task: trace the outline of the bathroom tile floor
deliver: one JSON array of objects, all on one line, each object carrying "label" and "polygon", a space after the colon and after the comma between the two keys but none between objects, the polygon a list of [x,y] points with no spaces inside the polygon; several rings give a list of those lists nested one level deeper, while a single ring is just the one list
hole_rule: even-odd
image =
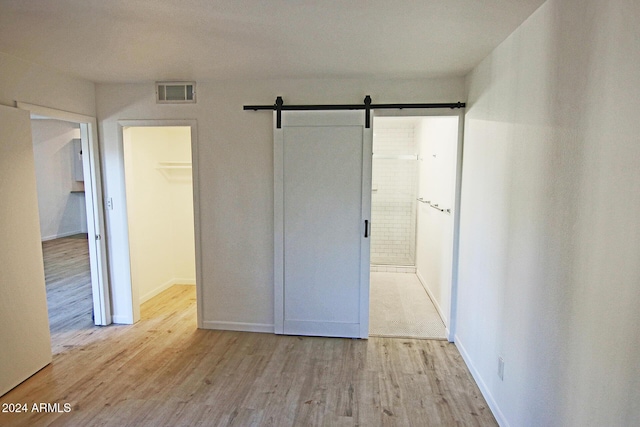
[{"label": "bathroom tile floor", "polygon": [[430,339],[446,339],[445,327],[433,303],[415,274],[405,273],[371,272],[370,299],[370,319],[369,336]]}]

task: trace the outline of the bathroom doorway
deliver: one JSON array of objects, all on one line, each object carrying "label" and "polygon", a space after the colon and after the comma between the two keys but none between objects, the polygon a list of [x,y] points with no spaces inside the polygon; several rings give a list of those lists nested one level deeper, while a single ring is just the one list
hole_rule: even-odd
[{"label": "bathroom doorway", "polygon": [[370,335],[412,338],[451,339],[450,319],[454,271],[454,254],[456,234],[459,173],[459,156],[461,149],[459,134],[459,116],[376,116],[374,122],[372,176],[371,305]]}]

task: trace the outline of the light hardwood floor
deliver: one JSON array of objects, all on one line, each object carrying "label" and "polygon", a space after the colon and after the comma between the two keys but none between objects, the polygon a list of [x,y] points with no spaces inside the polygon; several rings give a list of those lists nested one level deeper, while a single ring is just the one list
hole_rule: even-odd
[{"label": "light hardwood floor", "polygon": [[193,286],[175,286],[142,305],[142,321],[134,325],[80,328],[72,336],[59,331],[52,333],[53,346],[59,348],[51,364],[1,398],[0,403],[26,403],[30,410],[34,403],[59,403],[63,412],[65,403],[70,404],[71,412],[0,414],[0,425],[32,426],[51,425],[106,426],[395,426],[493,426],[497,424],[454,345],[443,341],[379,338],[364,340],[301,337],[196,329],[195,290]]},{"label": "light hardwood floor", "polygon": [[94,327],[92,315],[93,304],[89,260],[89,251],[87,238],[85,234],[46,241],[42,243],[50,327],[54,354],[64,350],[67,338],[71,338],[79,331]]}]

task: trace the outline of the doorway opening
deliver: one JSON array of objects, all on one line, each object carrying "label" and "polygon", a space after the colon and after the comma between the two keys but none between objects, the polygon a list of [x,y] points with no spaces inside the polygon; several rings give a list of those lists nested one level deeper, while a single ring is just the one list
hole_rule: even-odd
[{"label": "doorway opening", "polygon": [[[51,335],[64,334],[76,330],[89,328],[93,325],[107,325],[111,323],[110,299],[105,242],[103,238],[104,222],[96,118],[21,102],[17,102],[17,108],[30,111],[40,218],[45,264]],[[51,340],[56,344],[60,340]]]},{"label": "doorway opening", "polygon": [[451,339],[450,318],[454,277],[454,252],[459,174],[459,155],[461,148],[459,133],[459,116],[377,116],[374,120],[372,184],[371,283],[370,335],[412,338]]},{"label": "doorway opening", "polygon": [[[126,193],[126,209],[133,309],[138,313],[143,303],[175,286],[196,286],[196,257],[194,221],[194,198],[192,164],[192,128],[188,126],[123,126],[124,173]],[[196,293],[195,289],[184,291]]]},{"label": "doorway opening", "polygon": [[[50,330],[52,335],[70,332],[77,333],[84,329],[92,327],[94,323],[85,196],[84,177],[82,162],[82,151],[79,124],[42,117],[34,117],[31,121],[33,147],[36,176],[39,214]],[[59,340],[53,339],[54,346]]]}]

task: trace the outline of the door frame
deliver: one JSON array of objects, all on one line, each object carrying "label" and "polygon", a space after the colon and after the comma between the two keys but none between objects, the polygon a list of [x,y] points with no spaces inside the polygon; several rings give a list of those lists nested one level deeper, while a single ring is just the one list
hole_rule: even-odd
[{"label": "door frame", "polygon": [[374,128],[375,121],[375,117],[417,117],[458,116],[458,136],[456,158],[455,185],[455,189],[453,211],[453,231],[451,277],[450,318],[448,327],[446,328],[447,338],[449,342],[454,342],[456,333],[457,317],[458,275],[459,242],[460,222],[461,191],[462,185],[463,150],[464,142],[464,126],[465,108],[454,110],[447,108],[438,108],[436,109],[408,109],[398,110],[392,109],[372,110],[372,128]]},{"label": "door frame", "polygon": [[[117,179],[125,187],[124,146],[124,130],[128,127],[189,127],[191,131],[192,184],[193,196],[194,226],[196,280],[197,327],[203,329],[202,291],[202,271],[200,225],[199,177],[197,133],[197,121],[185,119],[162,120],[158,119],[141,120],[117,120],[118,152],[118,166],[111,169]],[[140,321],[140,307],[138,290],[132,286],[131,273],[131,265],[126,196],[126,190],[122,190],[118,197],[112,200],[113,206],[120,206],[123,213],[116,222],[111,218],[110,229],[112,233],[111,250],[119,253],[122,261],[118,267],[118,271],[114,272],[120,279],[113,289],[114,299],[118,297],[122,301],[129,301],[130,311],[121,317],[132,321],[125,323],[134,323]]]},{"label": "door frame", "polygon": [[[333,121],[325,126],[338,126],[347,124],[351,125],[352,117],[358,113],[362,115],[362,144],[361,221],[360,269],[359,318],[359,338],[367,340],[369,333],[370,246],[370,226],[371,222],[372,152],[372,145],[373,127],[366,128],[365,123],[365,111],[356,112],[352,111],[344,112],[331,111]],[[283,129],[277,129],[278,113],[274,111],[273,116],[274,152],[274,334],[284,334],[284,326],[285,320],[284,311],[285,303],[284,298],[285,294],[284,271],[285,259],[284,236],[285,236],[284,211],[284,138]],[[287,121],[286,116],[290,114],[318,114],[318,111],[283,111],[281,117],[282,128]],[[365,220],[369,222],[367,226]]]},{"label": "door frame", "polygon": [[97,122],[95,117],[59,110],[18,101],[16,104],[17,108],[28,111],[33,115],[79,124],[81,136],[82,151],[88,155],[83,155],[83,170],[85,186],[85,203],[89,241],[89,250],[94,318],[94,324],[103,326],[111,324],[112,320],[109,277],[108,272],[106,237],[105,232],[104,209],[102,201],[102,188],[100,155],[97,131]]}]

